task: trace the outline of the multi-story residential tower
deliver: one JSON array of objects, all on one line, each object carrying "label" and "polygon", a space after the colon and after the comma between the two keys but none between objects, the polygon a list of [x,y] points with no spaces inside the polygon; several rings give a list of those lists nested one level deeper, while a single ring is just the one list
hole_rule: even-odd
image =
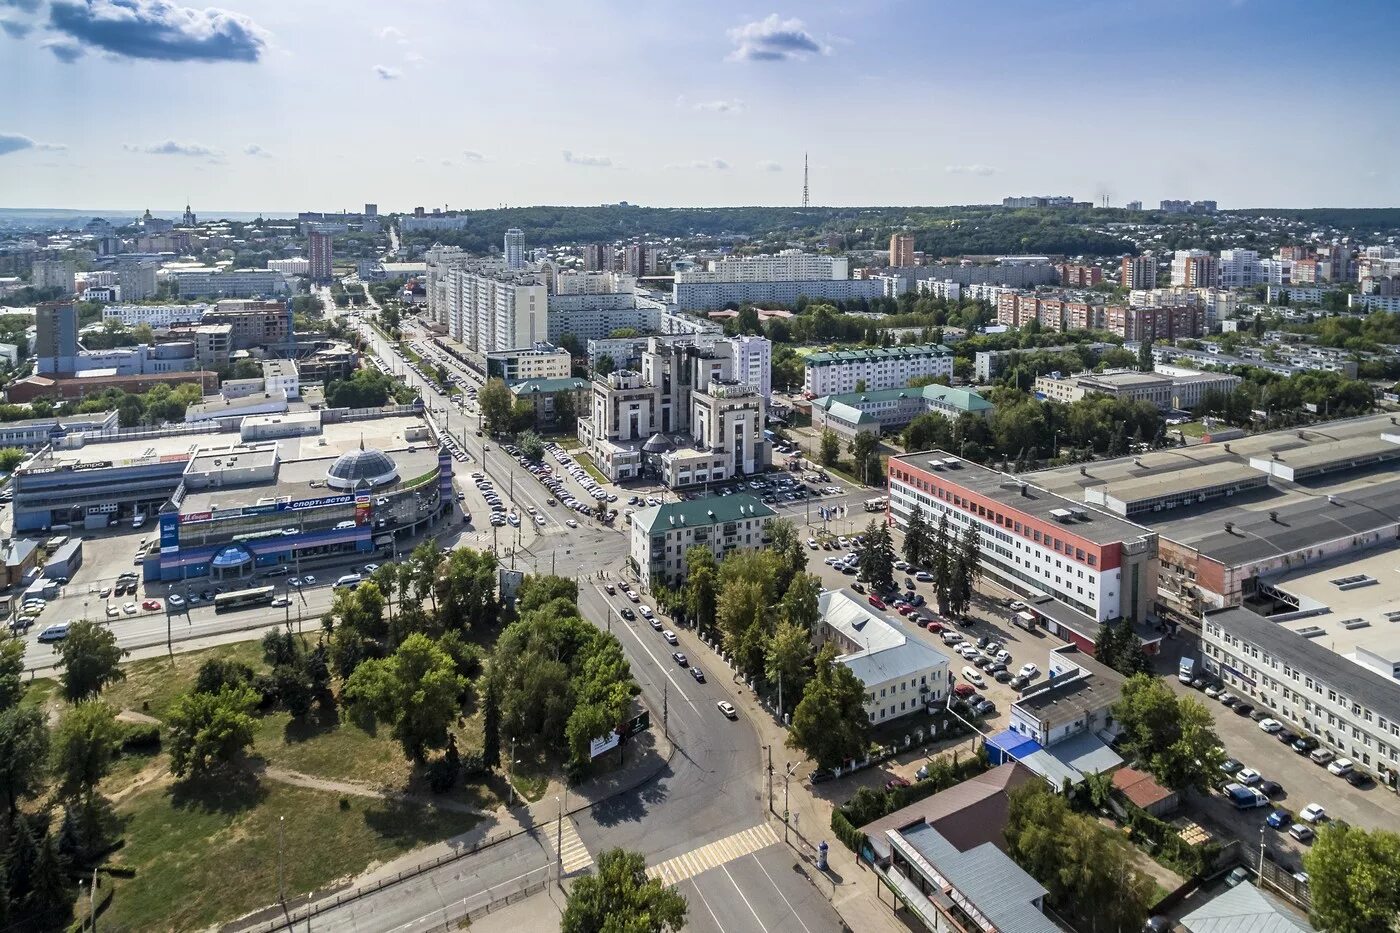
[{"label": "multi-story residential tower", "polygon": [[333,265],[332,234],[313,229],[308,233],[308,250],[309,272],[310,278],[316,282],[329,282],[333,275]]},{"label": "multi-story residential tower", "polygon": [[522,230],[518,228],[509,228],[504,236],[503,252],[507,269],[517,270],[525,268],[524,245],[524,235]]},{"label": "multi-story residential tower", "polygon": [[1157,280],[1156,259],[1155,255],[1149,251],[1137,257],[1126,257],[1122,259],[1121,268],[1121,286],[1128,289],[1152,289],[1156,287]]},{"label": "multi-story residential tower", "polygon": [[889,265],[893,267],[906,267],[915,265],[914,255],[915,249],[914,235],[910,233],[895,233],[890,237],[889,256]]}]

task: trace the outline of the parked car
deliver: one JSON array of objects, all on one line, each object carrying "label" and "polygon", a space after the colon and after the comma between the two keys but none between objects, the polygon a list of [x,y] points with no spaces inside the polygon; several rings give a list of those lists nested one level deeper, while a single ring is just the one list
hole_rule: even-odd
[{"label": "parked car", "polygon": [[1353,769],[1345,774],[1344,779],[1352,786],[1358,788],[1363,788],[1371,786],[1374,782],[1370,775],[1365,772],[1358,769]]},{"label": "parked car", "polygon": [[1266,779],[1259,782],[1255,787],[1267,797],[1272,798],[1279,796],[1283,793],[1282,785],[1276,781]]},{"label": "parked car", "polygon": [[1278,829],[1285,829],[1293,824],[1294,820],[1292,815],[1288,810],[1279,808],[1270,813],[1266,820],[1266,824],[1271,828]]},{"label": "parked car", "polygon": [[1336,758],[1327,765],[1327,769],[1329,773],[1339,776],[1344,776],[1352,770],[1354,766],[1353,762],[1349,759],[1345,758]]},{"label": "parked car", "polygon": [[1269,734],[1275,734],[1283,729],[1282,723],[1275,719],[1269,718],[1265,718],[1258,723],[1259,728],[1263,731]]},{"label": "parked car", "polygon": [[1316,803],[1310,803],[1300,811],[1299,816],[1302,821],[1309,823],[1317,823],[1327,819],[1325,808],[1321,805]]},{"label": "parked car", "polygon": [[1317,739],[1311,736],[1301,736],[1291,743],[1292,749],[1298,754],[1307,754],[1318,747],[1319,743]]}]

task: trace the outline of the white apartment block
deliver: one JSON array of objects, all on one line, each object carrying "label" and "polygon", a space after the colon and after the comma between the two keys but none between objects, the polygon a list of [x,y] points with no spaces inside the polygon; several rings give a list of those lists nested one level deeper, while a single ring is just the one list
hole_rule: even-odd
[{"label": "white apartment block", "polygon": [[116,271],[121,300],[127,302],[148,300],[157,294],[157,273],[158,265],[155,261],[124,260],[118,263]]},{"label": "white apartment block", "polygon": [[731,303],[748,301],[794,304],[800,296],[823,300],[842,300],[879,297],[884,294],[884,284],[876,280],[850,280],[848,260],[844,257],[819,256],[796,250],[786,250],[774,255],[712,259],[705,268],[676,271],[671,300],[681,310],[723,307]]},{"label": "white apartment block", "polygon": [[1367,294],[1363,295],[1348,294],[1348,307],[1362,309],[1370,311],[1379,310],[1390,312],[1400,311],[1400,295],[1389,295]]},{"label": "white apartment block", "polygon": [[1216,284],[1218,277],[1218,260],[1207,250],[1176,250],[1172,259],[1170,284],[1174,286],[1199,287],[1208,287]]},{"label": "white apartment block", "polygon": [[763,397],[770,397],[772,392],[771,377],[772,345],[769,339],[758,336],[741,335],[728,339],[734,350],[734,378],[755,387]]},{"label": "white apartment block", "polygon": [[917,282],[917,290],[919,294],[939,298],[952,302],[961,301],[963,286],[957,281],[950,279],[942,280],[924,279]]},{"label": "white apartment block", "polygon": [[500,378],[508,384],[524,381],[567,378],[573,373],[570,352],[541,341],[528,348],[494,351],[485,353],[487,378]]},{"label": "white apartment block", "polygon": [[1218,264],[1219,286],[1226,289],[1251,287],[1261,282],[1260,259],[1257,251],[1241,249],[1221,250]]},{"label": "white apartment block", "polygon": [[31,284],[36,288],[60,288],[64,297],[73,294],[76,287],[76,269],[74,263],[66,260],[35,260],[31,267]]},{"label": "white apartment block", "polygon": [[268,270],[192,269],[170,272],[175,280],[177,295],[182,298],[244,298],[274,296],[283,294],[287,291],[286,278],[280,273]]},{"label": "white apartment block", "polygon": [[268,270],[279,272],[284,275],[295,276],[304,276],[309,275],[310,267],[309,259],[302,257],[292,257],[294,258],[268,260]]},{"label": "white apartment block", "polygon": [[559,295],[583,295],[628,294],[636,292],[636,278],[625,273],[604,270],[576,271],[560,271],[555,277],[554,294]]},{"label": "white apartment block", "polygon": [[849,277],[849,264],[845,257],[820,256],[793,249],[783,251],[777,254],[746,257],[728,257],[708,261],[706,269],[676,272],[676,284],[794,281],[813,281],[827,279],[845,279]]},{"label": "white apartment block", "polygon": [[529,347],[548,338],[548,291],[541,275],[529,272],[509,272],[494,264],[449,268],[445,274],[446,322],[450,336],[470,349],[481,353]]},{"label": "white apartment block", "polygon": [[812,354],[805,360],[804,392],[817,397],[855,392],[859,383],[865,392],[906,387],[911,379],[918,377],[951,377],[953,372],[953,354],[945,345],[925,345],[836,351]]},{"label": "white apartment block", "polygon": [[211,310],[211,306],[203,303],[189,304],[151,305],[110,304],[103,308],[103,320],[114,320],[128,327],[147,324],[154,328],[166,328],[179,323],[199,323],[207,311]]}]

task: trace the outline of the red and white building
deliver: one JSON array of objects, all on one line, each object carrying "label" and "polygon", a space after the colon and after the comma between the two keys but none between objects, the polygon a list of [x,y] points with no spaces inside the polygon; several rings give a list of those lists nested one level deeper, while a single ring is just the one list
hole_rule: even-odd
[{"label": "red and white building", "polygon": [[895,524],[904,528],[916,507],[922,511],[926,524],[935,525],[947,514],[951,531],[959,533],[970,524],[981,533],[981,568],[986,576],[1023,597],[1039,623],[1091,652],[1100,624],[1118,619],[1145,622],[1152,607],[1157,585],[1157,534],[1151,530],[1023,482],[1017,478],[936,450],[896,456],[888,461],[890,515]]}]

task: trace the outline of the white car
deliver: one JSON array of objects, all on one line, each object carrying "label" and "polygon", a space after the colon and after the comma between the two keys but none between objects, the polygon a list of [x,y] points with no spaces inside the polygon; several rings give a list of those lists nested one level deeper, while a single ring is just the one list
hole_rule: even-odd
[{"label": "white car", "polygon": [[1239,783],[1247,786],[1252,786],[1258,783],[1262,780],[1262,776],[1257,770],[1250,768],[1244,768],[1236,773],[1235,778]]},{"label": "white car", "polygon": [[1331,774],[1339,776],[1344,776],[1353,769],[1354,765],[1350,759],[1344,758],[1336,758],[1327,765],[1327,769]]},{"label": "white car", "polygon": [[169,606],[178,607],[184,605],[184,598],[178,594],[170,594],[167,598],[167,603]]},{"label": "white car", "polygon": [[819,550],[819,545],[815,538],[808,538],[806,543],[809,549],[815,550]]},{"label": "white car", "polygon": [[1316,823],[1320,822],[1326,818],[1325,808],[1321,805],[1316,803],[1311,803],[1299,812],[1300,819],[1308,823]]},{"label": "white car", "polygon": [[1258,722],[1258,727],[1263,731],[1269,734],[1275,734],[1282,730],[1283,725],[1280,721],[1271,718],[1267,718]]},{"label": "white car", "polygon": [[137,604],[133,602],[129,602],[122,606],[122,613],[129,615],[133,615],[137,614],[138,610]]},{"label": "white car", "polygon": [[116,605],[106,605],[105,613],[108,618],[114,618],[120,616],[120,610]]},{"label": "white car", "polygon": [[635,603],[639,602],[639,595],[634,589],[629,588],[625,590],[626,597],[631,601]]},{"label": "white car", "polygon": [[285,595],[279,595],[274,597],[270,605],[273,607],[284,607],[290,604],[290,599]]},{"label": "white car", "polygon": [[565,520],[566,526],[577,529],[579,526],[577,521],[571,518]]},{"label": "white car", "polygon": [[1018,670],[1018,675],[1027,678],[1028,680],[1036,678],[1040,673],[1036,664],[1032,662],[1027,662]]}]

